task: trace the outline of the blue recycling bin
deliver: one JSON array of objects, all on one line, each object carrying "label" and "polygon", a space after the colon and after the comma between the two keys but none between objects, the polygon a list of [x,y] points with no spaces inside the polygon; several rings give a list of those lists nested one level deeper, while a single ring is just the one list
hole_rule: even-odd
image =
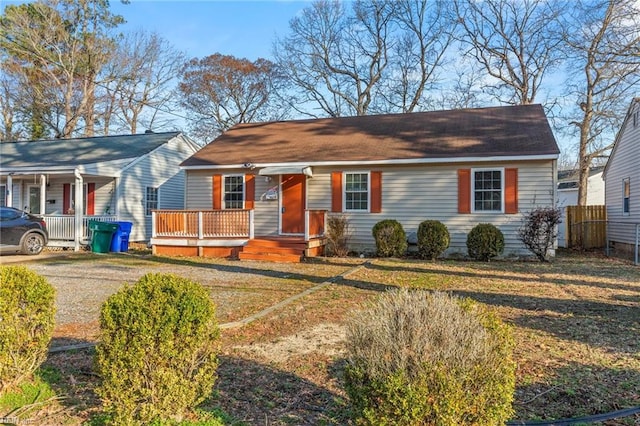
[{"label": "blue recycling bin", "polygon": [[118,225],[118,229],[114,232],[111,240],[110,251],[113,252],[128,252],[129,238],[132,228],[132,222],[118,221],[120,222],[109,222]]}]

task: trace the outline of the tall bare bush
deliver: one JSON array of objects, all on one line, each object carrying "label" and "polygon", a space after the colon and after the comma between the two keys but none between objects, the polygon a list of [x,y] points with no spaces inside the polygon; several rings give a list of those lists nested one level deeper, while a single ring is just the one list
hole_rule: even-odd
[{"label": "tall bare bush", "polygon": [[398,290],[386,293],[372,306],[356,314],[348,323],[347,336],[348,363],[345,372],[346,390],[353,404],[356,423],[368,425],[456,425],[463,424],[494,425],[503,424],[512,414],[511,404],[515,385],[515,365],[512,359],[513,342],[509,327],[500,321],[495,314],[477,304],[441,293],[430,294],[423,291]]}]

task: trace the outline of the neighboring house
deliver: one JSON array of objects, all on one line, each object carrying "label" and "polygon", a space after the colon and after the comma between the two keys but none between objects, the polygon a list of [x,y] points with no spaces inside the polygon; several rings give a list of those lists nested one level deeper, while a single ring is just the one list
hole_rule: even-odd
[{"label": "neighboring house", "polygon": [[[578,170],[562,170],[558,172],[558,196],[557,207],[561,209],[562,213],[562,222],[558,228],[558,247],[567,247],[566,236],[566,206],[578,206],[578,178],[579,180]],[[587,186],[587,205],[604,205],[605,201],[604,181],[602,177],[604,166],[590,168]]]},{"label": "neighboring house", "polygon": [[[251,240],[268,238],[272,247],[279,236],[306,242],[309,249],[314,237],[323,236],[326,214],[347,216],[352,233],[350,243],[353,251],[370,252],[376,250],[371,228],[382,219],[397,219],[410,234],[427,218],[444,222],[452,235],[448,254],[466,254],[466,236],[475,224],[490,222],[501,228],[506,240],[505,256],[529,254],[516,236],[525,212],[540,206],[556,206],[556,167],[559,150],[542,107],[538,105],[519,106],[262,123],[236,125],[181,164],[186,176],[186,217],[182,219],[159,217],[152,244],[156,253],[178,253],[188,255],[238,255],[242,258],[256,258]],[[189,222],[199,226],[175,229]],[[266,256],[271,249],[263,249],[261,253]]]},{"label": "neighboring house", "polygon": [[633,252],[637,246],[637,241],[640,225],[640,98],[634,98],[631,103],[621,128],[616,136],[613,148],[603,173],[605,184],[605,202],[607,209],[607,217],[608,223],[607,236],[610,246],[618,250],[627,250]]},{"label": "neighboring house", "polygon": [[184,208],[184,173],[178,165],[197,151],[197,145],[180,132],[142,134],[68,139],[4,142],[0,143],[0,201],[5,204],[44,216],[50,236],[50,245],[77,248],[88,242],[87,224],[89,219],[104,221],[127,221],[133,224],[129,241],[148,241],[151,236],[151,211],[160,208]]}]

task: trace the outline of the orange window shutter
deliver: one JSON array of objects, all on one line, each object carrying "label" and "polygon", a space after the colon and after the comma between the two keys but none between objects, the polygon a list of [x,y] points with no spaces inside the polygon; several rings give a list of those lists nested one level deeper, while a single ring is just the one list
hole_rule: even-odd
[{"label": "orange window shutter", "polygon": [[471,213],[471,169],[458,169],[458,213],[463,214],[467,214]]},{"label": "orange window shutter", "polygon": [[87,210],[86,214],[91,215],[95,215],[95,183],[88,183],[87,186]]},{"label": "orange window shutter", "polygon": [[514,214],[518,213],[518,169],[514,168],[506,168],[505,171],[505,214]]},{"label": "orange window shutter", "polygon": [[251,174],[245,174],[245,209],[254,209],[255,191],[255,176]]},{"label": "orange window shutter", "polygon": [[222,175],[216,174],[218,175],[213,175],[212,180],[213,185],[212,188],[213,210],[219,210],[223,207],[221,206],[222,196]]},{"label": "orange window shutter", "polygon": [[331,190],[332,194],[331,211],[334,212],[342,212],[342,172],[337,171],[331,173]]},{"label": "orange window shutter", "polygon": [[69,184],[63,184],[63,214],[67,214],[71,206],[71,185]]},{"label": "orange window shutter", "polygon": [[373,171],[370,173],[371,179],[371,213],[380,213],[382,209],[382,171]]}]

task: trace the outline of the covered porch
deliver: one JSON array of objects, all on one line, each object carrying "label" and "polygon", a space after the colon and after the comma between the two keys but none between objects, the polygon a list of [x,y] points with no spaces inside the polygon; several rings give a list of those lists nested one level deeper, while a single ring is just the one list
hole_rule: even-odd
[{"label": "covered porch", "polygon": [[77,169],[61,169],[42,172],[33,171],[8,173],[0,179],[0,195],[4,204],[40,216],[44,219],[49,236],[48,247],[56,247],[71,248],[77,251],[82,247],[90,243],[91,237],[88,225],[90,220],[106,222],[116,221],[118,217],[115,210],[116,202],[116,178],[112,176],[103,176],[82,173]]},{"label": "covered porch", "polygon": [[299,261],[306,257],[314,257],[324,253],[327,210],[304,210],[304,233],[284,234],[275,229],[273,233],[268,235],[255,235],[255,209],[222,209],[220,210],[157,210],[152,213],[152,236],[151,243],[154,254],[169,255],[216,257],[292,262]]}]

